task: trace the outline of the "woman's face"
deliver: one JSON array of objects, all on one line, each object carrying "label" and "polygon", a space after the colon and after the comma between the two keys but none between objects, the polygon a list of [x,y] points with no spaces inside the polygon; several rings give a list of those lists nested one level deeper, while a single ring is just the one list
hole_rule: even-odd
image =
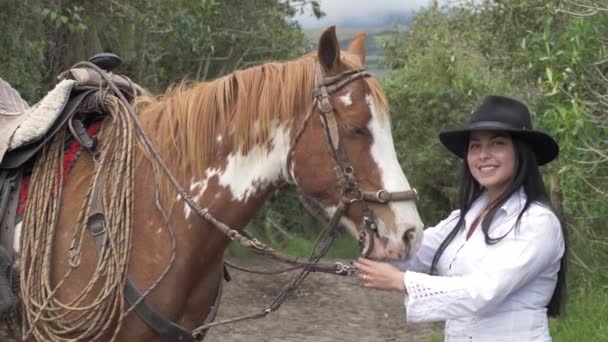
[{"label": "woman's face", "polygon": [[479,131],[470,133],[467,157],[468,166],[472,175],[480,184],[488,190],[491,198],[496,199],[506,188],[514,174],[515,154],[513,142],[510,134],[498,131]]}]

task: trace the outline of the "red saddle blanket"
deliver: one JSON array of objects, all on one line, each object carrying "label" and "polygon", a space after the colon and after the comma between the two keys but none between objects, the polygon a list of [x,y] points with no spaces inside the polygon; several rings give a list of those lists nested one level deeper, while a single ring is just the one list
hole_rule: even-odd
[{"label": "red saddle blanket", "polygon": [[[62,176],[64,182],[68,179],[71,170],[82,150],[81,145],[76,140],[72,140],[64,152],[63,165],[63,175],[57,175],[58,178]],[[31,181],[30,176],[23,177],[19,198],[19,205],[17,211],[18,222],[22,216],[25,210],[25,207],[28,197],[30,181]],[[87,132],[90,137],[95,136],[99,131],[101,127],[101,121],[96,121],[87,128]]]}]

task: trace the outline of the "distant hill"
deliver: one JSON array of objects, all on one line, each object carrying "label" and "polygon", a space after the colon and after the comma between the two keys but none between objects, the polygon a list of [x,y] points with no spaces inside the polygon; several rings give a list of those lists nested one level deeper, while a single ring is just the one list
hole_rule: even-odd
[{"label": "distant hill", "polygon": [[365,17],[360,17],[354,18],[344,19],[337,23],[336,24],[337,27],[352,28],[371,27],[369,28],[378,27],[384,27],[391,26],[394,24],[402,25],[406,25],[410,23],[412,19],[412,13],[408,12],[402,13],[387,13],[383,15],[372,15]]},{"label": "distant hill", "polygon": [[332,19],[328,17],[324,17],[316,21],[309,18],[305,21],[304,29],[314,29],[321,30],[329,26],[333,25],[341,29],[352,28],[356,29],[365,28],[389,27],[394,24],[403,25],[408,25],[413,18],[414,12],[402,11],[404,12],[389,12],[381,14],[370,14],[366,16],[343,17],[341,18]]}]

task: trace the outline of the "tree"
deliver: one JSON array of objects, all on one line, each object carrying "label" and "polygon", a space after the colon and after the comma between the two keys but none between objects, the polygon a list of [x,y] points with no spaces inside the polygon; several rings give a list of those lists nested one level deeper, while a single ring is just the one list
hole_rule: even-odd
[{"label": "tree", "polygon": [[183,79],[202,80],[214,78],[239,68],[243,68],[271,60],[287,59],[304,53],[306,46],[305,38],[298,24],[292,19],[297,12],[310,8],[315,15],[322,16],[316,0],[197,1],[191,0],[164,1],[156,0],[111,0],[100,1],[64,0],[38,0],[15,3],[5,0],[0,3],[0,29],[8,33],[2,37],[4,51],[0,60],[0,75],[22,92],[25,98],[33,102],[53,85],[58,74],[75,63],[102,51],[114,52],[123,58],[124,67],[120,70],[145,87],[154,91],[164,90],[168,85]]}]

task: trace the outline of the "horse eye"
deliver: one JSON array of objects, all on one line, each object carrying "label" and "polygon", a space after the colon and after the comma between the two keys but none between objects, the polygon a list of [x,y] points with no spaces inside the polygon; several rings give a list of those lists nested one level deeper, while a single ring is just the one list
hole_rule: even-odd
[{"label": "horse eye", "polygon": [[359,135],[363,135],[365,134],[365,130],[361,128],[355,127],[351,127],[351,133]]}]

